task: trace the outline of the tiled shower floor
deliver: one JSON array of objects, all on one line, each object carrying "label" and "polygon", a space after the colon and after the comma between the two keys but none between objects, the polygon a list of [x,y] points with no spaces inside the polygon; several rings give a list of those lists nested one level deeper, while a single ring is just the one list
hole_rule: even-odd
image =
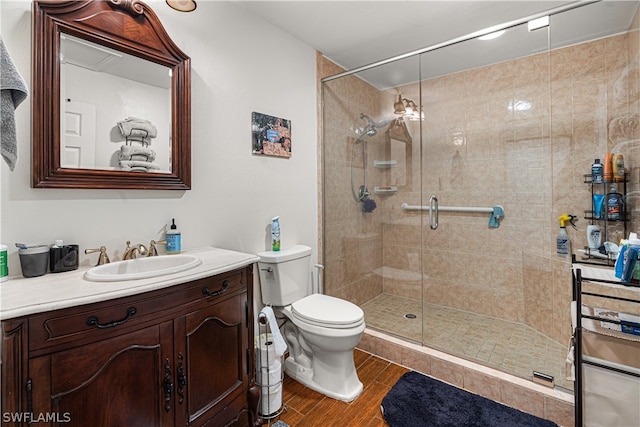
[{"label": "tiled shower floor", "polygon": [[[424,303],[424,323],[425,327],[424,344],[432,348],[489,366],[505,372],[525,378],[531,379],[534,370],[554,377],[556,385],[571,390],[574,383],[565,379],[565,361],[567,353],[567,347],[547,337],[530,327],[523,324],[458,310],[442,306]],[[418,342],[423,342],[421,321],[423,317],[420,301],[388,294],[382,294],[362,305],[366,323],[369,327]],[[406,314],[413,314],[416,318],[407,318]]]}]

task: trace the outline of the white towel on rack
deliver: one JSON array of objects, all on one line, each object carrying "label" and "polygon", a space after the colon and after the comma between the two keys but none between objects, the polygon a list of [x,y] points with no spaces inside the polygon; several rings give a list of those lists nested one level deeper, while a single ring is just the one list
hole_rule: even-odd
[{"label": "white towel on rack", "polygon": [[275,347],[275,352],[278,357],[282,356],[285,352],[287,348],[287,345],[279,329],[277,321],[274,313],[272,307],[266,306],[260,311],[267,319],[272,336]]}]

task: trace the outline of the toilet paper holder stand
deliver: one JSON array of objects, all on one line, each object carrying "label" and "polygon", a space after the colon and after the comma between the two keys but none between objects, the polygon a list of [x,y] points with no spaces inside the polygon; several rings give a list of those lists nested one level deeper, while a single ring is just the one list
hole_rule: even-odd
[{"label": "toilet paper holder stand", "polygon": [[271,329],[267,317],[263,312],[258,313],[258,332],[256,338],[256,383],[260,388],[260,399],[258,407],[260,416],[265,420],[273,419],[277,417],[286,409],[282,402],[282,391],[284,375],[283,357],[275,355]]}]

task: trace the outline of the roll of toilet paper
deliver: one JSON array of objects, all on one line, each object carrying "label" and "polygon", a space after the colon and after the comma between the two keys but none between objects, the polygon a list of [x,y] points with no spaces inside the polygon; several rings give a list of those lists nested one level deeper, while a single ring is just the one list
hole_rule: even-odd
[{"label": "roll of toilet paper", "polygon": [[281,358],[276,354],[275,345],[271,334],[262,334],[257,337],[256,366],[260,368],[263,367],[267,368],[271,365],[277,360],[280,364]]},{"label": "roll of toilet paper", "polygon": [[282,405],[282,383],[277,384],[272,386],[265,386],[261,387],[260,408],[260,415],[264,416],[268,416],[277,413],[281,409]]},{"label": "roll of toilet paper", "polygon": [[285,352],[287,348],[287,344],[282,336],[276,319],[273,310],[270,306],[265,306],[260,313],[258,317],[266,319],[268,325],[271,330],[272,340],[274,344],[275,352],[277,356],[282,356]]},{"label": "roll of toilet paper", "polygon": [[256,374],[256,382],[260,385],[267,386],[271,386],[280,383],[282,380],[282,366],[280,361],[276,359],[270,366],[266,367],[258,367]]}]

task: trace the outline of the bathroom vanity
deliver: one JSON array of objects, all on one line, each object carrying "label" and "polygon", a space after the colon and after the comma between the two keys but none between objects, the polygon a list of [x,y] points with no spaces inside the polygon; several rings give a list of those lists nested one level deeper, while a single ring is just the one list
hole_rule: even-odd
[{"label": "bathroom vanity", "polygon": [[14,278],[1,285],[2,425],[23,425],[29,416],[44,425],[97,426],[223,426],[239,419],[254,425],[260,425],[257,415],[259,389],[254,383],[253,314],[252,306],[253,280],[252,265],[258,259],[253,255],[213,248],[189,252],[200,258],[202,264],[190,270],[150,279],[98,283],[84,280],[82,270],[30,279]]}]

